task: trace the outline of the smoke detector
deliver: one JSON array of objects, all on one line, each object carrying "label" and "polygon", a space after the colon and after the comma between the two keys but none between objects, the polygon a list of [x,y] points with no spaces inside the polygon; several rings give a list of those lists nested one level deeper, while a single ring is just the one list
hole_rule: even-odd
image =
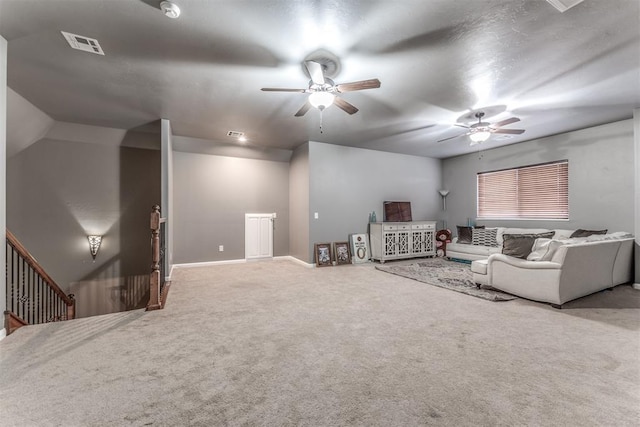
[{"label": "smoke detector", "polygon": [[174,3],[170,1],[162,1],[160,4],[160,8],[165,15],[166,16],[170,18],[175,19],[179,17],[181,12],[179,7]]}]

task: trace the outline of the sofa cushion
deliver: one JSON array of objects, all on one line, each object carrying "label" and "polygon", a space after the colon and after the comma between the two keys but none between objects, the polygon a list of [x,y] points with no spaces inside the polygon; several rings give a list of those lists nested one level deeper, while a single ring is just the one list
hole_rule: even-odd
[{"label": "sofa cushion", "polygon": [[484,259],[482,260],[474,260],[471,264],[471,271],[474,273],[485,275],[487,274],[488,260],[489,259]]},{"label": "sofa cushion", "polygon": [[474,228],[472,231],[472,244],[475,245],[493,247],[497,247],[498,245],[496,238],[497,233],[497,229],[493,228],[486,229],[482,229]]},{"label": "sofa cushion", "polygon": [[472,230],[475,228],[479,228],[483,229],[485,227],[483,226],[478,226],[474,227],[468,226],[457,226],[457,234],[458,238],[457,243],[464,244],[472,244]]},{"label": "sofa cushion", "polygon": [[[490,247],[480,246],[468,244],[460,244],[453,242],[447,244],[446,252],[448,257],[450,255],[455,258],[458,258],[457,254],[467,254],[473,256],[475,260],[477,256],[484,258],[489,257],[492,253],[500,253],[500,248],[494,247]],[[462,257],[461,259],[467,259]]]},{"label": "sofa cushion", "polygon": [[548,232],[536,234],[503,234],[503,246],[502,253],[514,257],[526,259],[532,251],[534,243],[538,238],[544,238],[551,239],[554,234],[553,230]]},{"label": "sofa cushion", "polygon": [[570,238],[584,237],[588,237],[592,235],[602,235],[607,234],[608,229],[602,230],[592,230],[578,229],[573,233],[571,234]]}]

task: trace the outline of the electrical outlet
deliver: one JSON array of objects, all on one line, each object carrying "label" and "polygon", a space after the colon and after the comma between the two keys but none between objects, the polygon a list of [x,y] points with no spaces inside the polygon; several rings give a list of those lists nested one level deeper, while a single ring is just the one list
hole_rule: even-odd
[{"label": "electrical outlet", "polygon": [[319,214],[320,213],[316,212],[314,214],[314,219],[319,219]]},{"label": "electrical outlet", "polygon": [[224,251],[224,247],[223,245],[219,245],[219,252],[223,252]]}]

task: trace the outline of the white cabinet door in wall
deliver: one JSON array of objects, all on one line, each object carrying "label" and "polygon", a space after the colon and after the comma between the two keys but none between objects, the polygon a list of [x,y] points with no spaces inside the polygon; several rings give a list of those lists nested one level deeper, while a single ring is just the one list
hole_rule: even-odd
[{"label": "white cabinet door in wall", "polygon": [[269,258],[273,256],[273,214],[245,214],[245,257],[248,261],[250,259]]}]

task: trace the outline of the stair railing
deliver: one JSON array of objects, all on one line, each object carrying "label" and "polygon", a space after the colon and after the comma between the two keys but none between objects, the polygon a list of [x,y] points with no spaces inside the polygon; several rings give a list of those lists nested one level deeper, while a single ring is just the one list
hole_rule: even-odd
[{"label": "stair railing", "polygon": [[67,295],[45,271],[42,267],[10,231],[6,229],[6,305],[5,318],[8,335],[23,325],[45,323],[73,319],[75,318],[76,301],[73,294]]},{"label": "stair railing", "polygon": [[153,206],[150,218],[151,240],[151,249],[152,261],[150,277],[150,297],[146,310],[155,310],[164,308],[170,284],[166,282],[165,243],[165,234],[166,218],[161,218],[160,211],[160,206]]}]

